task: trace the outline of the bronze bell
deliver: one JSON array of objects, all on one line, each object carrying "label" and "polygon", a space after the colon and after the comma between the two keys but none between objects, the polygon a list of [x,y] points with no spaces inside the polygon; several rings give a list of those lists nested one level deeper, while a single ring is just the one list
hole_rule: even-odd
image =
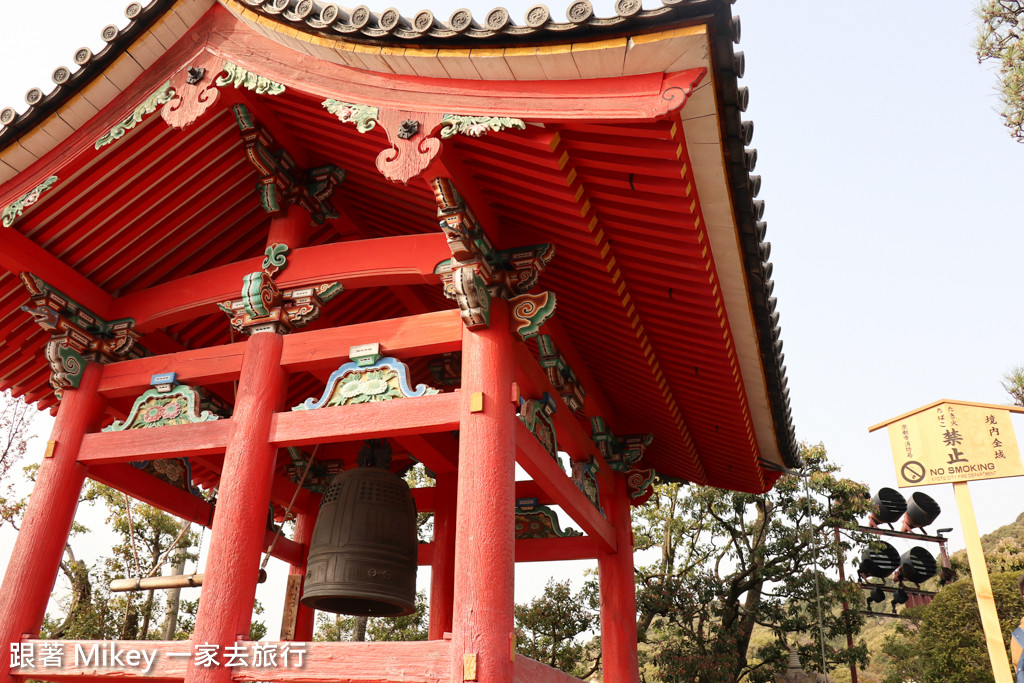
[{"label": "bronze bell", "polygon": [[415,611],[416,581],[418,546],[415,502],[408,486],[402,478],[386,469],[391,454],[386,442],[375,442],[360,450],[360,467],[345,471],[335,477],[324,494],[310,544],[302,604],[323,611],[361,616],[390,617],[406,615]]}]

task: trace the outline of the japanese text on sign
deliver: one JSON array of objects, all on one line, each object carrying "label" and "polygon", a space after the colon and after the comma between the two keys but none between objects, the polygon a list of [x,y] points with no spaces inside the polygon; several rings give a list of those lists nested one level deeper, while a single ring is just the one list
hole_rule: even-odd
[{"label": "japanese text on sign", "polygon": [[899,487],[904,487],[1015,476],[1024,474],[1009,411],[1004,407],[946,401],[932,405],[887,423]]}]

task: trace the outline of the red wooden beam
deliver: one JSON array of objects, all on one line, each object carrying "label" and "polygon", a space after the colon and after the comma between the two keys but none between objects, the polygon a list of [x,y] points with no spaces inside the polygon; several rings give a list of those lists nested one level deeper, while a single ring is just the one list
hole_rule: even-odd
[{"label": "red wooden beam", "polygon": [[[383,352],[402,358],[443,353],[461,348],[462,325],[458,309],[436,312],[325,329],[300,332],[285,337],[281,365],[290,373],[305,371],[331,371],[346,361],[349,347],[365,343],[380,342]],[[234,380],[239,377],[245,342],[235,343],[106,364],[99,391],[106,397],[134,397],[148,388],[152,374],[175,371],[179,382],[201,386]]]},{"label": "red wooden beam", "polygon": [[525,425],[519,422],[516,430],[517,461],[523,468],[551,498],[559,506],[589,535],[595,537],[601,548],[609,552],[615,552],[616,546],[615,530],[588,499],[562,470],[549,453],[544,449]]},{"label": "red wooden beam", "polygon": [[[437,264],[451,255],[443,234],[439,232],[413,235],[340,242],[298,249],[288,254],[287,268],[275,279],[279,287],[288,288],[334,281],[339,281],[347,289],[415,284],[436,283],[440,278],[433,272]],[[261,259],[250,259],[229,264],[129,294],[114,301],[110,314],[111,318],[130,317],[135,318],[136,330],[144,331],[188,320],[194,317],[197,309],[208,309],[220,302],[240,297],[243,276],[261,269]]]},{"label": "red wooden beam", "polygon": [[77,461],[83,464],[92,465],[211,454],[224,452],[233,431],[232,420],[223,419],[204,423],[175,425],[146,429],[137,429],[115,432],[100,432],[88,434],[84,437]]},{"label": "red wooden beam", "polygon": [[142,502],[185,520],[204,526],[209,526],[213,515],[213,506],[206,501],[181,489],[159,479],[127,463],[118,463],[92,466],[87,468],[87,476],[95,481],[123,492]]},{"label": "red wooden beam", "polygon": [[301,445],[333,441],[347,441],[449,431],[459,428],[459,393],[450,392],[430,396],[299,411],[277,413],[273,416],[269,441],[277,446]]},{"label": "red wooden beam", "polygon": [[107,292],[15,229],[3,229],[0,233],[0,267],[16,274],[25,271],[30,272],[100,316],[110,319],[107,314],[114,300]]},{"label": "red wooden beam", "polygon": [[[87,470],[87,475],[94,480],[123,492],[138,500],[175,516],[200,525],[212,528],[211,519],[215,517],[213,506],[199,498],[124,463],[91,466]],[[303,546],[283,536],[277,539],[271,555],[290,563],[301,563],[303,556]],[[274,532],[266,531],[263,546],[264,552],[274,540]]]},{"label": "red wooden beam", "polygon": [[436,474],[441,474],[456,471],[458,458],[458,441],[451,433],[439,433],[426,435],[419,434],[396,437],[395,440],[399,445],[408,450],[413,457]]},{"label": "red wooden beam", "polygon": [[349,348],[354,345],[379,342],[383,354],[396,356],[401,359],[415,356],[432,355],[459,350],[462,343],[462,324],[458,309],[447,310],[293,334],[286,337],[281,363],[288,372],[332,370],[348,359]]},{"label": "red wooden beam", "polygon": [[149,388],[151,375],[175,371],[180,383],[200,386],[235,380],[240,374],[245,341],[235,343],[111,363],[104,366],[105,370],[99,392],[109,398],[116,397],[137,396]]}]

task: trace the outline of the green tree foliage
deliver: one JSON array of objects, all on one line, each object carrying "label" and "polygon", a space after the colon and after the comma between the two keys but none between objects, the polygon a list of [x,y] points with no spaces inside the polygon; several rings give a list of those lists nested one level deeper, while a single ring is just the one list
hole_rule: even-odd
[{"label": "green tree foliage", "polygon": [[600,649],[598,646],[595,660],[591,663],[586,644],[576,639],[582,634],[595,628],[598,622],[592,585],[573,595],[569,582],[549,579],[542,594],[528,603],[515,606],[517,651],[526,656],[577,677],[587,678],[600,667]]},{"label": "green tree foliage", "polygon": [[[844,634],[857,633],[863,620],[854,608],[842,611],[843,599],[858,605],[859,589],[850,582],[842,584],[828,577],[838,562],[833,527],[853,528],[869,504],[865,486],[838,476],[838,467],[829,463],[823,445],[803,448],[803,476],[783,475],[770,493],[755,495],[702,487],[673,484],[656,486],[655,498],[635,512],[634,533],[638,550],[658,549],[660,560],[637,569],[638,631],[648,668],[654,670],[661,681],[732,682],[746,678],[754,682],[771,680],[775,671],[784,671],[792,634],[799,634],[801,645],[801,659],[808,670],[822,670],[820,634],[823,630],[827,670],[851,660],[862,664],[868,657],[863,643],[847,652]],[[754,625],[769,627],[776,637],[770,644],[749,652]],[[843,540],[846,555],[852,548]]]},{"label": "green tree foliage", "polygon": [[[912,679],[921,683],[990,683],[993,679],[972,580],[965,577],[942,589],[929,605],[908,609],[904,613],[912,619],[896,628],[896,633],[885,640],[884,650],[891,658],[884,679],[885,683],[901,683]],[[1019,572],[1008,572],[990,576],[1004,643],[1008,643],[1012,631],[1019,625],[1024,614],[1024,602],[1018,588]]]},{"label": "green tree foliage", "polygon": [[1015,406],[1024,406],[1024,366],[1016,366],[1005,372],[1001,383],[1004,389],[1012,399]]},{"label": "green tree foliage", "polygon": [[1024,47],[1021,43],[1021,35],[1024,30],[1024,2],[1020,0],[982,0],[976,11],[980,22],[976,46],[979,61],[991,60],[997,62],[1000,76],[999,85],[1000,98],[1003,104],[1002,116],[1013,137],[1020,142],[1024,142]]},{"label": "green tree foliage", "polygon": [[[416,611],[412,614],[399,617],[373,617],[366,619],[365,626],[358,627],[358,617],[322,612],[317,612],[314,641],[350,641],[355,640],[378,641],[405,641],[426,640],[428,635],[429,615],[426,594],[422,591],[418,591],[416,597]],[[365,629],[362,638],[353,636],[359,628]]]}]

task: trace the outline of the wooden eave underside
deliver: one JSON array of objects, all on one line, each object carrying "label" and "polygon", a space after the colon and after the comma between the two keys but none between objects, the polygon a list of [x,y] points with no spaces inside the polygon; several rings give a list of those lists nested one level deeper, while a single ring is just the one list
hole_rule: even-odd
[{"label": "wooden eave underside", "polygon": [[[732,253],[728,273],[719,273],[699,195],[716,180],[695,178],[686,137],[686,111],[672,115],[663,95],[679,80],[676,75],[655,74],[553,87],[527,82],[507,89],[453,81],[440,97],[425,80],[368,74],[324,63],[314,69],[215,9],[181,43],[190,47],[158,57],[136,82],[20,177],[0,187],[0,196],[12,201],[52,173],[61,180],[9,228],[8,245],[16,234],[54,255],[101,292],[94,299],[140,297],[180,278],[262,255],[269,222],[253,188],[257,177],[245,156],[226,95],[211,115],[181,131],[172,130],[155,113],[115,143],[96,151],[93,142],[178,69],[206,50],[287,85],[286,93],[273,97],[232,90],[305,166],[336,163],[348,173],[333,202],[343,216],[312,231],[311,246],[389,236],[438,233],[432,192],[420,179],[405,186],[389,182],[375,168],[376,155],[390,145],[380,127],[365,134],[339,122],[319,104],[327,96],[385,106],[405,103],[409,109],[516,115],[526,110],[527,130],[445,140],[440,160],[461,173],[456,184],[467,198],[487,198],[495,224],[486,226],[499,249],[552,240],[559,251],[538,286],[558,293],[558,317],[615,415],[605,415],[618,433],[653,432],[656,436],[645,463],[667,476],[747,491],[762,491],[775,477],[762,469],[759,459],[781,462],[757,355],[741,265]],[[46,408],[55,404],[41,352],[47,335],[18,308],[27,299],[17,275],[18,259],[0,254],[0,264],[12,272],[0,275],[1,332],[5,337],[0,384]],[[330,303],[317,328],[451,308],[436,284],[349,290]],[[232,341],[225,315],[213,307],[191,320],[146,328],[142,343],[155,352],[212,346]],[[324,377],[293,376],[290,402],[318,393]],[[739,302],[722,299],[723,279]],[[64,293],[88,300],[88,288]],[[734,338],[732,318],[745,330]],[[576,110],[564,106],[569,100],[585,103]],[[214,387],[230,400],[230,387]]]}]

